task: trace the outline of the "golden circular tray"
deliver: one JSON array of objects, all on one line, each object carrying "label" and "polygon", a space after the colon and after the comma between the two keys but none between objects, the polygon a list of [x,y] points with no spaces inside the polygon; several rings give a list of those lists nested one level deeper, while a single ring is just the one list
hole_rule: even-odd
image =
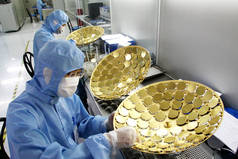
[{"label": "golden circular tray", "polygon": [[222,100],[215,91],[202,84],[190,81],[178,80],[159,82],[145,87],[137,91],[125,99],[116,110],[114,120],[114,129],[127,126],[131,126],[135,128],[140,141],[135,143],[135,144],[132,148],[136,149],[143,152],[161,154],[165,154],[179,152],[198,145],[208,139],[216,130],[219,126],[223,117],[224,107]]},{"label": "golden circular tray", "polygon": [[77,30],[68,35],[66,38],[68,40],[70,39],[75,40],[77,45],[85,45],[93,42],[100,38],[104,33],[104,29],[102,27],[96,26],[86,26],[88,27],[84,27]]},{"label": "golden circular tray", "polygon": [[144,79],[149,69],[150,65],[150,60],[151,60],[149,52],[145,48],[138,46],[128,46],[116,50],[106,56],[102,59],[94,70],[91,77],[90,82],[90,87],[92,92],[96,97],[100,99],[109,100],[119,98],[124,95],[126,95],[132,90],[136,88]]}]

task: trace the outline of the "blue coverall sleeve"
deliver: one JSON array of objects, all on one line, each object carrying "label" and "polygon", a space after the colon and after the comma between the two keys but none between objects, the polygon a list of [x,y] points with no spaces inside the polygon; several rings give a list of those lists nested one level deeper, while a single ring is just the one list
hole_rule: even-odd
[{"label": "blue coverall sleeve", "polygon": [[[107,118],[108,117],[98,116],[93,116],[89,115],[85,108],[84,107],[80,99],[75,94],[75,98],[74,99],[77,107],[80,108],[80,109],[76,115],[77,122],[78,128],[78,132],[80,137],[86,138],[92,135],[93,135],[106,132],[107,130],[106,126],[105,121]],[[79,120],[82,119],[84,120]]]},{"label": "blue coverall sleeve", "polygon": [[7,117],[7,126],[9,146],[15,148],[9,149],[15,152],[11,152],[11,158],[16,159],[109,159],[110,157],[111,147],[109,143],[102,134],[95,135],[90,137],[80,144],[76,145],[71,148],[64,147],[57,142],[50,142],[45,132],[38,128],[38,121],[30,111],[25,109],[18,109],[13,113],[9,113]]}]

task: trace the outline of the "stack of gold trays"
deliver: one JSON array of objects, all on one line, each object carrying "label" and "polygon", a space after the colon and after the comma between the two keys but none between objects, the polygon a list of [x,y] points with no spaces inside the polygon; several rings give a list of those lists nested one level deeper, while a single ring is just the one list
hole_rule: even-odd
[{"label": "stack of gold trays", "polygon": [[129,46],[122,48],[118,49],[103,58],[94,70],[91,77],[90,82],[90,87],[92,92],[97,98],[106,100],[117,99],[123,96],[123,95],[127,95],[130,91],[134,89],[143,81],[146,76],[150,66],[150,55],[148,51],[142,47],[138,46]]},{"label": "stack of gold trays", "polygon": [[129,96],[121,103],[116,112],[113,123],[115,129],[127,126],[135,127],[139,140],[132,148],[143,152],[152,153],[163,154],[179,152],[198,145],[208,139],[216,130],[219,126],[223,117],[224,107],[221,99],[215,91],[202,84],[190,81],[178,80],[159,82],[145,87],[137,91],[133,94]]},{"label": "stack of gold trays", "polygon": [[100,38],[104,33],[104,29],[102,27],[96,26],[87,26],[89,27],[84,27],[75,31],[68,35],[66,39],[68,40],[70,39],[75,40],[77,45],[85,45],[93,42]]}]

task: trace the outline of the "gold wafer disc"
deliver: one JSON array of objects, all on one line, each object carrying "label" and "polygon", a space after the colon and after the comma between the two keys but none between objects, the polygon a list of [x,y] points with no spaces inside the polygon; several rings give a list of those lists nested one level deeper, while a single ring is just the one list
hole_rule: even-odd
[{"label": "gold wafer disc", "polygon": [[137,124],[137,120],[129,118],[128,118],[127,122],[128,126],[135,127]]},{"label": "gold wafer disc", "polygon": [[207,125],[202,125],[198,127],[195,129],[195,131],[197,134],[201,134],[207,127]]},{"label": "gold wafer disc", "polygon": [[130,117],[134,119],[140,118],[141,114],[138,112],[134,110],[131,110],[129,113]]},{"label": "gold wafer disc", "polygon": [[211,110],[211,115],[214,116],[218,115],[223,112],[223,107],[219,106],[216,107]]},{"label": "gold wafer disc", "polygon": [[190,134],[186,139],[188,142],[192,142],[197,136],[196,134]]},{"label": "gold wafer disc", "polygon": [[169,132],[167,129],[163,128],[162,128],[158,130],[157,131],[157,135],[161,137],[165,137],[168,136]]},{"label": "gold wafer disc", "polygon": [[176,100],[172,101],[172,108],[176,110],[182,109],[181,108],[183,103],[181,102],[183,101],[179,101]]},{"label": "gold wafer disc", "polygon": [[124,107],[129,110],[130,109],[136,108],[135,107],[135,106],[131,101],[127,100],[125,100],[124,103]]},{"label": "gold wafer disc", "polygon": [[141,114],[141,119],[145,120],[146,121],[150,120],[153,116],[148,112],[145,112]]},{"label": "gold wafer disc", "polygon": [[96,26],[86,26],[88,27],[84,27],[77,30],[69,34],[66,38],[66,40],[70,40],[71,39],[75,41],[76,41],[77,46],[78,45],[85,45],[93,42],[100,38],[104,33],[104,29],[102,27]]},{"label": "gold wafer disc", "polygon": [[200,135],[196,135],[198,136],[194,139],[194,143],[198,143],[206,139],[206,136],[202,134]]},{"label": "gold wafer disc", "polygon": [[206,90],[203,86],[199,86],[196,91],[197,94],[199,95],[203,95],[204,94]]},{"label": "gold wafer disc", "polygon": [[149,113],[154,114],[158,112],[159,110],[159,105],[154,104],[148,107]]},{"label": "gold wafer disc", "polygon": [[210,100],[211,100],[211,99],[213,96],[212,91],[208,90],[207,90],[203,97],[203,101],[207,101],[206,102]]},{"label": "gold wafer disc", "polygon": [[155,113],[155,116],[154,116],[157,121],[161,122],[165,120],[166,119],[166,115],[163,111],[159,111],[156,115]]},{"label": "gold wafer disc", "polygon": [[169,109],[170,107],[170,102],[168,101],[162,101],[160,104],[160,109],[165,111]]},{"label": "gold wafer disc", "polygon": [[202,116],[198,119],[200,120],[198,120],[200,125],[202,125],[207,124],[207,123],[210,119],[211,118],[210,114],[206,114],[208,115]]},{"label": "gold wafer disc", "polygon": [[198,98],[195,99],[193,103],[196,109],[197,108],[198,108],[202,106],[203,102],[203,100],[202,99],[198,97]]},{"label": "gold wafer disc", "polygon": [[157,91],[163,93],[166,88],[165,84],[158,84],[157,87]]},{"label": "gold wafer disc", "polygon": [[184,126],[182,125],[186,124],[187,120],[187,117],[185,116],[180,116],[176,121],[178,126]]},{"label": "gold wafer disc", "polygon": [[180,90],[185,90],[186,86],[186,83],[182,82],[181,82],[177,84],[177,89]]},{"label": "gold wafer disc", "polygon": [[188,120],[193,121],[197,119],[198,117],[198,111],[197,110],[193,110],[188,116]]},{"label": "gold wafer disc", "polygon": [[122,124],[126,122],[126,118],[122,116],[117,115],[115,118],[118,123]]},{"label": "gold wafer disc", "polygon": [[[170,81],[165,81],[152,84],[140,89],[128,97],[123,101],[115,112],[114,125],[115,129],[125,126],[130,126],[135,128],[140,140],[131,148],[144,152],[150,153],[165,154],[183,151],[189,148],[199,145],[210,137],[216,130],[219,127],[222,120],[224,109],[223,103],[220,97],[213,90],[202,84],[196,82],[181,80],[174,80]],[[128,55],[127,59],[131,59]]]},{"label": "gold wafer disc", "polygon": [[198,125],[197,121],[192,121],[194,122],[189,122],[187,125],[187,130],[189,130],[190,131],[195,129]]},{"label": "gold wafer disc", "polygon": [[141,104],[137,104],[135,107],[136,111],[140,112],[144,112],[146,109],[146,107],[145,106]]},{"label": "gold wafer disc", "polygon": [[168,116],[170,119],[174,119],[178,117],[179,113],[179,111],[171,109],[168,114]]},{"label": "gold wafer disc", "polygon": [[209,124],[213,125],[217,123],[218,123],[218,122],[221,118],[219,115],[213,118],[209,121]]},{"label": "gold wafer disc", "polygon": [[156,136],[152,136],[152,140],[156,142],[159,142],[163,139],[159,136],[155,135]]},{"label": "gold wafer disc", "polygon": [[217,99],[219,98],[213,98],[211,102],[209,103],[209,107],[214,108],[216,106],[217,106],[219,100]]},{"label": "gold wafer disc", "polygon": [[203,115],[209,112],[209,107],[205,105],[203,106],[199,109],[199,115]]},{"label": "gold wafer disc", "polygon": [[139,120],[137,124],[138,124],[138,128],[139,127],[142,129],[146,129],[148,126],[148,122],[141,120]]},{"label": "gold wafer disc", "polygon": [[182,100],[184,96],[184,92],[182,91],[176,91],[175,95],[174,96],[176,100]]},{"label": "gold wafer disc", "polygon": [[193,93],[189,93],[185,96],[185,100],[184,98],[185,102],[190,103],[193,101],[195,95]]},{"label": "gold wafer disc", "polygon": [[153,98],[153,102],[155,103],[159,103],[163,98],[163,94],[159,93],[158,93],[154,95]]},{"label": "gold wafer disc", "polygon": [[126,108],[122,107],[119,109],[119,114],[123,116],[128,116],[128,110]]},{"label": "gold wafer disc", "polygon": [[182,107],[182,111],[184,114],[188,114],[189,113],[193,110],[194,106],[193,104],[187,104]]},{"label": "gold wafer disc", "polygon": [[174,137],[168,137],[164,139],[164,142],[167,143],[171,144],[175,142],[176,138]]},{"label": "gold wafer disc", "polygon": [[[146,129],[140,129],[140,133],[142,136],[149,137],[154,135],[154,132],[150,130]],[[145,138],[141,137],[140,140],[144,141],[148,141],[148,138]]]},{"label": "gold wafer disc", "polygon": [[[130,91],[134,89],[143,81],[146,76],[149,69],[151,60],[149,52],[145,48],[138,46],[129,46],[120,48],[109,54],[102,59],[94,70],[90,79],[90,87],[92,91],[93,95],[100,99],[107,100],[117,99],[123,96],[123,95],[127,95]],[[147,91],[137,94],[139,98],[143,98],[149,93]],[[151,89],[150,93],[152,94],[157,93],[157,87]],[[96,83],[100,85],[100,90],[94,88]],[[132,102],[136,104],[136,100]],[[146,101],[148,105],[150,101]],[[141,101],[142,103],[145,101]]]},{"label": "gold wafer disc", "polygon": [[170,131],[172,135],[176,136],[180,134],[182,130],[182,127],[176,126],[175,126],[171,128],[170,127]]},{"label": "gold wafer disc", "polygon": [[157,129],[161,126],[159,126],[159,122],[158,122],[154,119],[153,119],[149,121],[149,125],[151,129]]},{"label": "gold wafer disc", "polygon": [[212,130],[213,132],[216,127],[215,126],[211,126],[203,132],[203,134],[207,135],[211,134]]}]

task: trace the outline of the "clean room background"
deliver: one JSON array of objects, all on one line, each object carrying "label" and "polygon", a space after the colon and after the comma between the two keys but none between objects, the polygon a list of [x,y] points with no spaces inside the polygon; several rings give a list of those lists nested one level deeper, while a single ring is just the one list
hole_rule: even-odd
[{"label": "clean room background", "polygon": [[160,45],[158,55],[158,65],[165,69],[170,74],[176,78],[197,81],[205,84],[217,91],[223,94],[222,98],[225,103],[225,106],[232,107],[238,109],[238,88],[237,84],[238,78],[238,16],[238,1],[234,0],[165,0],[161,0],[161,16],[159,37],[160,39]]}]

